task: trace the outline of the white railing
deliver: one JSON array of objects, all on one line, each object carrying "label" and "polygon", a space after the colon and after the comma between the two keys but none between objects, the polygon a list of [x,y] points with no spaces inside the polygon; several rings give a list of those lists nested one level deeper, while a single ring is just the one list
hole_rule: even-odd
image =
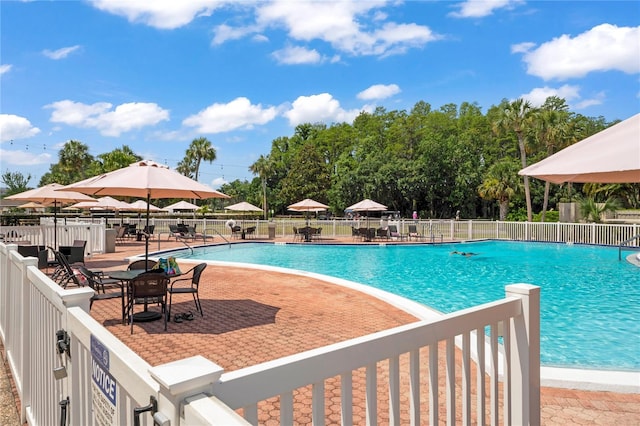
[{"label": "white railing", "polygon": [[[521,284],[507,286],[505,299],[446,315],[436,320],[422,321],[236,371],[225,373],[219,366],[199,356],[151,367],[92,318],[88,312],[92,289],[63,290],[37,269],[36,259],[22,257],[17,251],[17,245],[0,244],[0,334],[21,401],[21,421],[36,425],[57,424],[64,410],[71,424],[134,424],[134,410],[156,400],[155,415],[141,414],[141,424],[169,421],[177,425],[219,424],[226,425],[257,424],[262,405],[276,397],[281,424],[293,424],[300,414],[293,401],[303,387],[311,387],[311,417],[315,423],[325,423],[325,407],[336,404],[332,393],[325,393],[328,383],[340,388],[340,414],[343,424],[361,423],[353,417],[361,401],[368,424],[437,424],[442,420],[453,424],[461,417],[466,424],[479,419],[510,424],[536,424],[540,423],[539,400],[539,288]],[[408,383],[408,404],[401,396]],[[364,386],[353,386],[358,376],[364,381]],[[456,346],[461,349],[462,358],[456,357]],[[438,395],[444,391],[444,402]],[[238,408],[246,419],[238,416]]]},{"label": "white railing", "polygon": [[[394,222],[401,233],[408,234],[408,224],[415,224],[419,233],[425,237],[424,241],[430,242],[475,240],[482,239],[498,239],[524,241],[563,242],[616,246],[640,232],[640,224],[633,223],[623,224],[567,223],[511,222],[472,220],[418,220],[402,219]],[[65,224],[58,220],[58,245],[70,245],[75,238],[88,241],[86,255],[105,252],[105,226],[118,226],[123,219],[82,219],[67,219]],[[196,231],[201,232],[213,237],[211,241],[220,241],[220,235],[230,239],[231,233],[226,219],[188,218],[172,219],[152,217],[149,223],[155,226],[154,239],[169,239],[169,226],[181,223],[196,227]],[[20,244],[49,245],[53,240],[53,222],[44,220],[41,226],[22,226],[0,227],[0,235],[4,235],[4,241]],[[330,238],[351,236],[352,227],[368,226],[376,228],[381,224],[378,220],[371,218],[368,223],[365,219],[355,220],[334,219],[330,220],[309,220],[310,227],[322,228],[321,236]],[[293,226],[297,227],[306,222],[302,219],[279,219],[273,222],[261,220],[235,220],[244,227],[256,226],[256,237],[265,238],[269,235],[269,227],[275,225],[275,236],[282,238],[293,237]],[[142,229],[147,221],[143,218],[127,218],[126,221]]]},{"label": "white railing", "polygon": [[[367,424],[438,424],[443,420],[449,424],[464,423],[484,423],[487,417],[492,424],[499,424],[503,418],[506,424],[539,424],[539,318],[539,288],[527,285],[507,285],[507,297],[503,300],[446,315],[440,319],[414,323],[225,374],[212,387],[213,396],[233,409],[242,408],[246,419],[252,424],[258,424],[259,403],[268,400],[271,407],[279,407],[281,425],[296,423],[296,416],[305,416],[294,409],[295,394],[304,393],[303,387],[310,386],[312,405],[310,414],[313,424],[324,424],[326,407],[339,404],[341,424],[354,424],[354,392],[358,392],[357,401],[364,401]],[[498,347],[505,348],[502,394],[498,385]],[[409,404],[401,405],[401,383],[408,383]],[[457,336],[461,341],[462,360],[456,361],[454,342]],[[354,377],[364,375],[365,389],[353,389]],[[445,377],[445,402],[439,399],[439,377]],[[498,323],[504,323],[503,345],[498,344]],[[439,365],[439,343],[445,344],[444,365]],[[461,382],[461,405],[456,398],[457,381]],[[476,374],[472,379],[472,353],[477,365]],[[491,332],[485,345],[485,326],[490,327]],[[334,391],[325,397],[327,381]],[[340,403],[335,400],[336,388],[340,388]],[[388,406],[388,412],[381,412],[378,406]],[[485,359],[489,364],[489,371],[485,371]],[[388,372],[382,381],[382,371]],[[489,383],[489,395],[484,394]],[[384,381],[384,389],[379,388]]]},{"label": "white railing", "polygon": [[58,219],[57,228],[54,230],[53,220],[43,219],[39,226],[0,226],[0,234],[4,242],[26,245],[54,246],[54,241],[57,237],[57,246],[63,246],[72,245],[74,240],[82,240],[87,241],[87,245],[85,249],[85,255],[90,256],[95,253],[104,253],[105,249],[105,224],[76,221],[73,222],[69,221],[65,224],[62,220]]}]

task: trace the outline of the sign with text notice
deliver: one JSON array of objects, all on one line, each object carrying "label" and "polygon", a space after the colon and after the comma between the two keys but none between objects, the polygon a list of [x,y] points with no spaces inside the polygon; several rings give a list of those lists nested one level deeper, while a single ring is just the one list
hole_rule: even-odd
[{"label": "sign with text notice", "polygon": [[117,425],[117,383],[114,378],[109,372],[110,354],[107,348],[97,339],[92,334],[90,338],[91,352],[92,401],[94,424],[100,426],[113,426]]}]

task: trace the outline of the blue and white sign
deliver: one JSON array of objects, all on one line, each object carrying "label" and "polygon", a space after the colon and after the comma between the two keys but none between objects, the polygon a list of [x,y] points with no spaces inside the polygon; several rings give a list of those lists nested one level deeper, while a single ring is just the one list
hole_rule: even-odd
[{"label": "blue and white sign", "polygon": [[93,415],[95,424],[101,426],[112,425],[116,425],[117,401],[117,383],[114,377],[109,373],[110,361],[110,354],[107,348],[95,336],[90,335],[90,348],[92,357],[91,362],[92,390]]}]

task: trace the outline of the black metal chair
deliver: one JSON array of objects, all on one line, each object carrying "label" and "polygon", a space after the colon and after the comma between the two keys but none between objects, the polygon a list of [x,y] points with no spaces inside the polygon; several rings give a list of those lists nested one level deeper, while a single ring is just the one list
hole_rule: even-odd
[{"label": "black metal chair", "polygon": [[167,296],[167,289],[169,282],[169,278],[163,273],[144,273],[131,280],[130,285],[130,295],[128,302],[127,310],[129,314],[129,319],[131,326],[131,334],[133,334],[133,324],[135,312],[135,305],[143,305],[146,313],[149,304],[157,304],[161,305],[161,315],[164,319],[164,330],[167,331],[167,319],[168,315],[166,302]]},{"label": "black metal chair", "polygon": [[148,271],[153,269],[157,262],[152,260],[148,260],[142,259],[141,260],[137,260],[130,263],[127,268],[129,270],[143,270]]},{"label": "black metal chair", "polygon": [[[203,316],[203,312],[198,293],[200,279],[203,272],[207,265],[206,263],[200,263],[182,275],[191,275],[190,277],[178,278],[173,281],[168,289],[169,297],[169,310],[168,314],[170,318],[172,299],[173,294],[192,294],[197,311]],[[189,286],[180,285],[176,286],[177,283],[183,283],[188,282]]]},{"label": "black metal chair", "polygon": [[124,284],[119,280],[101,277],[100,275],[93,272],[83,266],[76,267],[86,280],[86,285],[90,286],[95,292],[90,301],[90,310],[94,301],[101,300],[105,300],[117,298],[121,299],[122,319],[122,323],[125,324],[125,317]]}]

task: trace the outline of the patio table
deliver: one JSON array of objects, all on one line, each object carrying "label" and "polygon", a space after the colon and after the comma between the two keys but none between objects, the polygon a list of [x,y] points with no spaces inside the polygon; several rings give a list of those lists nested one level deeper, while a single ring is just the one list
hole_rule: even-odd
[{"label": "patio table", "polygon": [[[129,303],[130,283],[141,274],[147,272],[145,269],[132,269],[130,270],[126,270],[112,271],[108,272],[109,278],[121,280],[126,286],[127,289],[125,293],[127,298],[126,303],[128,315]],[[135,313],[133,316],[133,322],[147,322],[161,319],[163,314],[159,312],[147,311],[147,305],[145,302],[144,311]],[[171,274],[166,276],[171,278],[180,276],[182,274]]]}]

